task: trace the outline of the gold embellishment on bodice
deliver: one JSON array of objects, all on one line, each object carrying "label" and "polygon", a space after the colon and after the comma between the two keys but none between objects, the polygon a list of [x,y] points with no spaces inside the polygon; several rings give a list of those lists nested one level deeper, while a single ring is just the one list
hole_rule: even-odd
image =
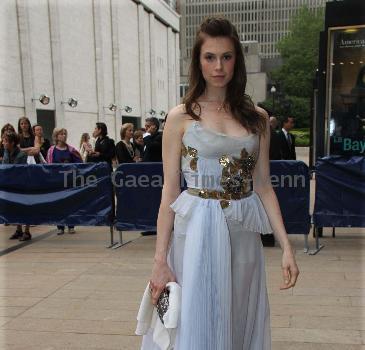
[{"label": "gold embellishment on bodice", "polygon": [[[245,148],[243,148],[240,153],[240,157],[231,157],[227,155],[222,155],[218,160],[222,167],[222,171],[220,183],[223,189],[223,192],[214,191],[206,189],[192,189],[199,192],[199,197],[204,198],[209,198],[218,199],[222,208],[224,209],[231,205],[231,200],[238,200],[250,194],[250,190],[249,185],[252,178],[252,172],[255,166],[257,158],[256,152],[249,154]],[[190,167],[193,171],[197,171],[198,150],[190,146],[185,146],[183,143],[181,153],[184,158],[190,158]]]},{"label": "gold embellishment on bodice", "polygon": [[187,148],[183,143],[182,145],[182,149],[181,153],[184,158],[185,158],[188,156],[191,158],[190,163],[190,167],[193,171],[197,171],[198,152],[195,148],[188,146]]},{"label": "gold embellishment on bodice", "polygon": [[234,198],[237,197],[238,200],[244,192],[245,193],[249,191],[249,181],[252,177],[252,171],[254,168],[256,161],[256,153],[248,154],[247,150],[243,147],[239,158],[232,156],[231,160],[227,155],[223,155],[219,160],[220,164],[223,166],[222,173],[221,181],[221,185],[225,192],[229,194]]}]

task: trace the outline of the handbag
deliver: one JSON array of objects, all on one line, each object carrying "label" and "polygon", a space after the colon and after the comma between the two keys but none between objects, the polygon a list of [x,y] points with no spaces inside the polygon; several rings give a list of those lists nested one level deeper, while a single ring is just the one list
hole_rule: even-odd
[{"label": "handbag", "polygon": [[161,293],[158,299],[157,304],[156,306],[158,315],[162,323],[164,324],[164,320],[163,318],[167,311],[168,311],[169,305],[169,296],[170,292],[169,289],[165,288]]},{"label": "handbag", "polygon": [[135,334],[140,335],[146,335],[148,331],[152,327],[152,337],[154,342],[159,346],[161,350],[172,350],[174,346],[177,329],[180,317],[181,305],[181,286],[175,282],[168,282],[165,289],[160,295],[156,307],[151,303],[151,296],[149,288],[149,282],[146,288],[141,302],[137,317],[137,325]]}]

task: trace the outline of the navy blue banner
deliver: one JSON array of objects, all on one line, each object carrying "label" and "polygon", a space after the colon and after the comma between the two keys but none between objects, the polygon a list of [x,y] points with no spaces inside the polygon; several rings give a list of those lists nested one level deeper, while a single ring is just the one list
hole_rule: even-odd
[{"label": "navy blue banner", "polygon": [[315,226],[320,227],[365,227],[365,158],[362,156],[345,157],[341,156],[319,158],[316,164],[316,186],[315,201],[313,219]]},{"label": "navy blue banner", "polygon": [[303,161],[287,160],[283,161],[279,160],[277,161],[270,161],[271,182],[276,193],[282,214],[285,227],[288,234],[308,234],[310,230],[310,185],[309,168]]},{"label": "navy blue banner", "polygon": [[[116,224],[117,230],[156,230],[157,220],[161,197],[163,173],[162,163],[135,163],[120,165],[115,173],[116,194],[117,198]],[[309,199],[310,190],[309,175],[309,170],[305,163],[298,161],[271,161],[271,179],[280,204],[286,229],[289,234],[308,234],[310,230]]]},{"label": "navy blue banner", "polygon": [[147,163],[128,163],[120,165],[116,170],[114,181],[117,200],[116,221],[116,228],[119,230],[156,230],[157,219],[161,198],[163,182],[163,170],[162,163]]},{"label": "navy blue banner", "polygon": [[82,164],[9,165],[0,165],[0,223],[10,223],[39,225],[44,224],[57,225],[110,225],[112,217],[112,186],[109,167],[106,163],[90,164],[92,163]]}]

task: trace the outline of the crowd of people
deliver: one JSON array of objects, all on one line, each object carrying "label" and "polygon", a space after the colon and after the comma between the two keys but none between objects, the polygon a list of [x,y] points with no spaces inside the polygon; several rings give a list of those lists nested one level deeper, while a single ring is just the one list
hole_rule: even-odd
[{"label": "crowd of people", "polygon": [[[88,133],[82,133],[79,149],[67,143],[68,131],[64,128],[54,128],[52,136],[52,143],[44,136],[42,126],[38,124],[32,126],[30,121],[27,117],[23,117],[18,120],[17,132],[14,126],[8,123],[3,126],[1,130],[0,159],[1,164],[24,164],[79,163],[86,162],[90,163],[107,162],[111,172],[117,164],[140,162],[162,162],[162,134],[159,121],[156,117],[146,118],[145,127],[134,131],[133,123],[126,123],[121,126],[120,133],[120,140],[115,146],[115,141],[108,137],[108,131],[105,123],[97,122],[91,138]],[[17,239],[21,241],[26,241],[32,238],[29,225],[17,225],[15,231],[9,239]],[[62,235],[65,231],[65,227],[59,224],[57,234]],[[68,226],[68,232],[73,235],[76,229],[72,226]]]}]

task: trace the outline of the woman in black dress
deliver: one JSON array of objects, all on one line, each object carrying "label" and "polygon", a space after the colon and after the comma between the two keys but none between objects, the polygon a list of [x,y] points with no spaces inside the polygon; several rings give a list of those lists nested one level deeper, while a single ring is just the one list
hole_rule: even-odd
[{"label": "woman in black dress", "polygon": [[30,121],[27,117],[21,117],[18,122],[19,145],[22,151],[27,153],[29,155],[34,155],[34,136]]},{"label": "woman in black dress", "polygon": [[135,162],[140,158],[135,155],[135,148],[131,140],[133,137],[134,127],[132,123],[126,123],[122,125],[120,132],[121,140],[116,146],[116,156],[119,164],[128,163],[133,163]]}]

